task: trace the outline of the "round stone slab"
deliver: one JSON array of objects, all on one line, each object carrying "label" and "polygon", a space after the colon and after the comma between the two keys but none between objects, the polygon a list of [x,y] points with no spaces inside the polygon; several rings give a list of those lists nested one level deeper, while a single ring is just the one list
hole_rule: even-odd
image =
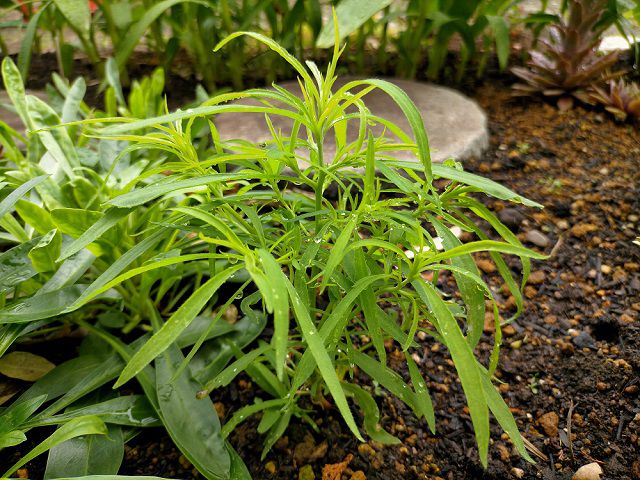
[{"label": "round stone slab", "polygon": [[[406,92],[421,112],[429,138],[432,161],[441,162],[450,158],[462,160],[472,157],[479,157],[488,146],[488,133],[486,115],[474,101],[454,90],[444,87],[431,84],[397,79],[388,79]],[[242,139],[254,143],[261,143],[273,139],[262,113],[223,113],[214,118],[222,140]],[[364,102],[373,114],[391,121],[411,136],[411,129],[401,110],[389,96],[381,90],[376,88],[364,97]],[[284,135],[290,135],[293,120],[273,114],[270,118],[276,131],[281,130]],[[302,98],[298,81],[287,81],[278,85]],[[333,138],[326,140],[324,148],[325,158],[330,159],[335,155],[335,143]],[[362,78],[345,76],[337,80],[333,92],[348,82]],[[349,141],[354,141],[357,137],[356,122],[351,122],[347,135]],[[412,153],[407,151],[399,151],[395,156],[400,159],[418,161]],[[262,105],[253,99],[242,99],[235,102],[244,105]],[[384,131],[383,125],[377,125],[372,128],[374,135],[382,135]],[[384,135],[393,141],[398,141],[397,137],[387,131]]]}]

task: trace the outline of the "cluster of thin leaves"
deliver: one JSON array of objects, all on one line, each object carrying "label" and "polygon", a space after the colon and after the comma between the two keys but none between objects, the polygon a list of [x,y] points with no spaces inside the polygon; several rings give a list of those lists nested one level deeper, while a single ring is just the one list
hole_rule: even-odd
[{"label": "cluster of thin leaves", "polygon": [[[261,414],[258,431],[264,435],[264,457],[295,416],[317,428],[305,399],[332,401],[354,436],[391,444],[400,441],[380,427],[378,409],[371,389],[353,379],[355,365],[372,380],[405,403],[434,430],[435,414],[423,374],[412,358],[418,332],[425,332],[448,348],[466,396],[482,463],[486,466],[491,412],[523,457],[529,458],[513,417],[491,380],[498,358],[501,335],[497,306],[471,255],[488,251],[521,310],[530,257],[541,257],[528,249],[472,194],[480,192],[503,200],[539,206],[494,182],[463,171],[458,164],[432,165],[422,116],[403,90],[384,80],[353,81],[334,91],[339,47],[324,76],[311,61],[304,66],[273,40],[258,34],[241,32],[228,37],[218,48],[244,34],[262,42],[289,62],[299,75],[302,98],[278,87],[220,95],[196,107],[141,120],[124,117],[74,121],[81,112],[81,86],[68,87],[61,118],[50,106],[25,94],[17,68],[6,58],[2,74],[15,108],[31,132],[26,157],[16,145],[17,133],[3,126],[6,188],[14,187],[0,204],[5,240],[17,243],[0,257],[4,305],[0,310],[0,355],[64,325],[89,332],[77,357],[54,368],[3,411],[0,448],[19,444],[32,427],[61,425],[49,438],[7,473],[50,447],[47,478],[57,478],[62,459],[78,458],[76,475],[115,474],[122,459],[122,445],[143,427],[162,425],[189,461],[208,479],[249,478],[249,473],[227,439],[236,426],[251,415]],[[261,112],[272,132],[273,140],[257,146],[242,140],[221,142],[215,126],[215,115],[224,112]],[[222,426],[208,394],[233,382],[243,372],[260,388],[255,403],[241,407]],[[409,120],[412,135],[366,109],[366,94],[380,88],[396,102]],[[497,325],[490,365],[483,365],[473,353],[481,338],[488,300]],[[407,378],[388,368],[385,344],[390,340],[406,354]],[[444,294],[438,279],[452,274],[461,301]],[[522,277],[518,282],[502,257],[506,254],[521,257]],[[291,119],[291,134],[275,131],[270,120],[277,115]],[[372,137],[370,123],[381,123],[400,140]],[[450,229],[454,225],[478,238],[464,245]],[[238,306],[243,318],[231,324],[223,317],[232,305]],[[393,155],[403,149],[414,153],[418,162],[399,161]],[[487,221],[500,241],[490,240],[477,221]],[[121,395],[118,386],[138,384],[138,395]],[[227,102],[244,98],[259,99],[259,107]],[[335,156],[324,155],[328,140],[335,141]],[[356,141],[347,141],[347,128],[359,131]],[[326,198],[329,185],[337,186],[335,198]],[[352,409],[361,410],[362,431]]]}]

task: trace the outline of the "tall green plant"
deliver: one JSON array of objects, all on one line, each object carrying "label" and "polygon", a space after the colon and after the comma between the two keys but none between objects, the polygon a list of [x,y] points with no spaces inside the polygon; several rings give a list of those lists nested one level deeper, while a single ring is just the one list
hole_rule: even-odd
[{"label": "tall green plant", "polygon": [[[78,415],[98,415],[112,428],[126,429],[162,424],[189,461],[208,479],[249,478],[246,469],[226,438],[248,415],[261,414],[258,432],[265,434],[265,456],[295,416],[316,426],[305,399],[332,401],[353,434],[386,443],[399,441],[378,426],[379,412],[371,393],[352,380],[356,367],[411,408],[434,431],[436,417],[422,372],[412,358],[417,333],[423,331],[448,347],[467,399],[482,464],[487,465],[490,411],[524,457],[529,458],[511,413],[490,380],[497,364],[501,336],[497,304],[473,260],[473,252],[489,252],[521,310],[522,288],[529,273],[529,258],[536,257],[472,194],[481,193],[530,206],[540,206],[489,180],[463,171],[459,163],[432,164],[421,114],[401,88],[382,80],[355,81],[334,89],[339,50],[338,46],[324,76],[311,61],[306,67],[274,41],[254,32],[232,34],[218,48],[243,35],[264,43],[298,71],[302,99],[279,87],[220,95],[196,107],[148,119],[94,118],[56,128],[60,120],[49,113],[44,124],[25,94],[14,66],[7,59],[2,70],[14,103],[34,133],[28,156],[11,158],[16,188],[2,208],[18,212],[15,254],[31,274],[6,287],[7,305],[0,310],[0,343],[6,352],[22,339],[63,323],[89,332],[80,356],[55,368],[17,399],[12,407],[47,393],[47,399],[14,427],[16,431],[66,422]],[[261,112],[273,132],[273,140],[257,146],[240,140],[221,142],[215,126],[215,115],[224,112]],[[243,371],[262,391],[254,404],[241,406],[222,426],[207,394],[232,382]],[[372,115],[366,106],[366,95],[379,88],[397,102],[409,121],[411,132],[404,132],[390,121]],[[487,299],[497,325],[490,363],[483,365],[473,353],[481,338]],[[83,166],[74,142],[65,140],[80,129],[89,152],[109,147],[111,152],[95,175]],[[62,239],[47,256],[46,269],[37,270],[28,254],[42,239],[30,229],[47,236],[61,233]],[[388,366],[386,345],[390,342],[405,354],[409,374],[403,377]],[[116,380],[115,389],[135,379],[141,395],[115,395],[103,387]],[[42,169],[36,163],[52,156],[57,182],[46,176],[24,183]],[[502,257],[506,254],[522,258],[522,279],[518,283]],[[292,133],[284,135],[271,127],[274,115],[291,119]],[[401,140],[373,137],[369,124],[382,123]],[[211,139],[206,144],[194,140],[194,128],[205,119]],[[234,325],[224,321],[223,314],[233,302],[243,315]],[[449,230],[454,225],[478,237],[465,245]],[[74,184],[95,187],[68,207]],[[118,183],[110,179],[115,173],[138,167],[138,173]],[[448,278],[460,293],[460,303],[443,293]],[[416,162],[398,161],[393,155],[402,149],[414,153]],[[258,98],[260,107],[227,103],[229,99]],[[491,240],[475,219],[484,219],[501,240]],[[359,407],[364,419],[361,432],[352,410]],[[347,141],[347,128],[359,131],[356,141]],[[335,141],[335,155],[326,155],[327,141]],[[335,199],[326,197],[329,185],[336,185]],[[136,404],[139,415],[121,416]],[[91,391],[107,396],[89,400]],[[138,338],[127,345],[124,333]],[[11,202],[29,198],[22,208]],[[84,464],[100,465],[98,458]]]}]

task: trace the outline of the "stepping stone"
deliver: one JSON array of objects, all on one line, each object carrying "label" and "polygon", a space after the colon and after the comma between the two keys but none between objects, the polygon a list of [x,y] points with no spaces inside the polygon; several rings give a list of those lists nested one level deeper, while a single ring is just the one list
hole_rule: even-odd
[{"label": "stepping stone", "polygon": [[[422,114],[430,142],[432,160],[437,163],[452,158],[460,161],[469,158],[478,158],[488,146],[489,141],[486,115],[475,102],[454,90],[431,84],[395,79],[391,81],[403,89],[413,101]],[[254,143],[261,143],[272,139],[263,114],[259,113],[223,113],[214,118],[222,140],[242,139]],[[390,97],[380,89],[375,89],[364,97],[364,102],[373,114],[393,122],[411,137],[411,130],[408,122],[400,109]],[[281,129],[284,135],[290,135],[293,122],[288,118],[272,115],[270,118],[276,130]],[[332,137],[326,140],[324,149],[326,161],[330,161],[335,156],[335,143]],[[297,81],[289,81],[278,84],[302,98]],[[419,160],[409,151],[401,151],[393,155],[399,159],[413,161]],[[348,128],[347,136],[349,141],[354,141],[357,137],[357,128],[354,120]],[[346,83],[362,77],[341,77],[336,83],[333,89],[335,91]],[[243,105],[261,105],[258,101],[251,99],[241,99],[234,102]],[[374,135],[379,136],[383,134],[384,128],[381,124],[372,128]],[[398,141],[396,136],[386,131],[387,138]]]}]

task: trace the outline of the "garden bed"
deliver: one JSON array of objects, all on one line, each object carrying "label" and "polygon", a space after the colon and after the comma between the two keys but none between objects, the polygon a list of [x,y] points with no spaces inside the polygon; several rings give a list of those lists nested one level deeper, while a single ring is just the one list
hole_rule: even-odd
[{"label": "garden bed", "polygon": [[[640,308],[640,248],[633,244],[640,224],[640,135],[635,127],[617,123],[599,111],[577,108],[561,115],[550,103],[514,100],[504,77],[479,86],[472,95],[487,110],[492,144],[482,159],[466,162],[466,169],[481,173],[546,206],[543,211],[493,201],[489,206],[500,211],[500,219],[517,232],[524,243],[552,256],[548,261],[534,261],[523,315],[507,328],[497,375],[503,383],[499,386],[524,435],[540,452],[535,466],[522,460],[495,426],[488,470],[482,470],[462,392],[447,352],[432,340],[423,340],[423,354],[417,356],[433,397],[438,432],[434,437],[406,406],[381,390],[376,392],[383,427],[403,441],[402,445],[384,447],[374,442],[358,443],[333,408],[316,406],[319,432],[296,419],[263,462],[259,456],[262,440],[256,432],[257,418],[238,426],[230,440],[256,479],[291,479],[306,471],[300,478],[320,478],[324,467],[351,459],[341,477],[349,479],[443,478],[448,479],[568,479],[577,468],[587,463],[600,462],[606,479],[640,479],[640,377],[640,326],[637,319]],[[161,430],[147,430],[127,445],[121,474],[156,475],[168,478],[199,478],[195,471]],[[259,392],[247,377],[241,377],[226,390],[213,393],[218,412],[226,421],[239,405],[248,405]],[[491,263],[479,261],[498,300],[508,307],[514,303],[502,293],[500,278]],[[389,350],[390,366],[407,375],[404,356],[398,351]],[[26,467],[34,479],[45,457]],[[362,384],[371,384],[364,374],[357,375]],[[492,328],[490,321],[484,326],[489,334]]]}]

